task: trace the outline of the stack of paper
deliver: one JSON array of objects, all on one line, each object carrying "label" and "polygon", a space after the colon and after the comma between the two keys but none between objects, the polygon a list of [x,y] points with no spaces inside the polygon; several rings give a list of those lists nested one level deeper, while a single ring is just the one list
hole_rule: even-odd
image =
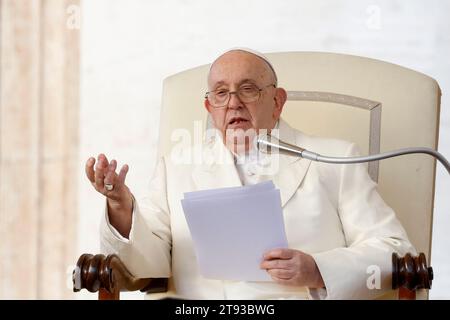
[{"label": "stack of paper", "polygon": [[259,268],[264,253],[270,249],[287,247],[287,243],[281,205],[280,194],[272,182],[269,181],[250,186],[224,188],[184,193],[182,205],[191,234],[201,274],[208,278],[228,280],[261,281],[271,281],[270,277],[265,270]]}]

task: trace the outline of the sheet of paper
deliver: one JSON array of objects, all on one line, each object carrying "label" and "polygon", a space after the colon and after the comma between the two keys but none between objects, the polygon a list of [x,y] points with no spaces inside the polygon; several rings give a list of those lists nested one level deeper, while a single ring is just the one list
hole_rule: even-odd
[{"label": "sheet of paper", "polygon": [[215,196],[223,194],[229,196],[234,194],[243,195],[241,194],[251,193],[256,191],[269,190],[276,189],[272,181],[265,181],[254,185],[244,186],[232,187],[204,190],[184,193],[184,198],[187,199],[202,198],[206,198],[211,196]]},{"label": "sheet of paper", "polygon": [[248,187],[228,188],[202,191],[198,194],[190,193],[186,198],[182,200],[182,204],[195,248],[201,274],[205,277],[215,279],[253,281],[272,281],[267,272],[259,268],[264,252],[274,248],[287,247],[287,245],[279,191],[270,182]]}]

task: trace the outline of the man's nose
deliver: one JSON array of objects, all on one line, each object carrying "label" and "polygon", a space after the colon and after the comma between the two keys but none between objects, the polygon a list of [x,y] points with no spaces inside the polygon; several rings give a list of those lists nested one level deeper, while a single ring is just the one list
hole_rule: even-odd
[{"label": "man's nose", "polygon": [[244,107],[243,106],[243,104],[239,97],[237,92],[229,92],[230,96],[228,106],[228,108],[235,109]]}]

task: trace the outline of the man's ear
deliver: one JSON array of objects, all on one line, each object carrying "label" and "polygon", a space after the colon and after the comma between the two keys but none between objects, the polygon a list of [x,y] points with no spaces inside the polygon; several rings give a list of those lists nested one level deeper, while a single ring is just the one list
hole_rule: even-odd
[{"label": "man's ear", "polygon": [[207,111],[207,112],[211,113],[211,106],[208,99],[204,99],[204,106]]},{"label": "man's ear", "polygon": [[283,109],[285,103],[287,99],[287,92],[282,88],[276,88],[275,96],[274,97],[275,103],[274,114],[275,118],[278,118],[280,115]]}]

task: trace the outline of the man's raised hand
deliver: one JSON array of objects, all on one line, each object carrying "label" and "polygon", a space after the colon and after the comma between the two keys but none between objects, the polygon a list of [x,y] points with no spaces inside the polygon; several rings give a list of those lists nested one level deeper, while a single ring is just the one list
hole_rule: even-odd
[{"label": "man's raised hand", "polygon": [[96,191],[102,194],[107,198],[108,212],[110,222],[124,237],[128,238],[131,227],[131,219],[133,207],[133,197],[129,189],[125,184],[125,180],[128,170],[128,165],[123,165],[118,174],[116,173],[117,165],[117,161],[115,160],[108,161],[107,157],[103,154],[99,154],[97,164],[95,165],[96,160],[92,157],[87,160],[85,168],[86,174],[89,180]]}]

